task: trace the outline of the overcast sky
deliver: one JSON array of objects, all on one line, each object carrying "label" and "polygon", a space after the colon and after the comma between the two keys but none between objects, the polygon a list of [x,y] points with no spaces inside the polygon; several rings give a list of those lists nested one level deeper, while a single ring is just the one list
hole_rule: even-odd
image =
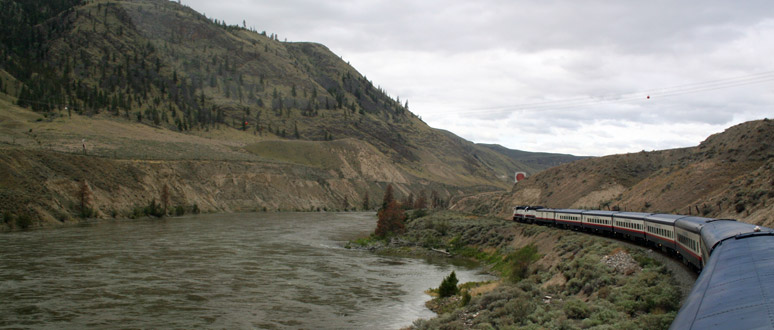
[{"label": "overcast sky", "polygon": [[409,101],[410,110],[434,128],[442,128],[477,143],[496,143],[514,149],[587,155],[602,155],[693,146],[711,135],[740,122],[774,116],[774,4],[770,1],[625,1],[399,0],[282,0],[181,0],[184,4],[212,18],[224,19],[229,24],[241,24],[243,20],[258,31],[278,34],[280,40],[321,42],[394,97]]}]

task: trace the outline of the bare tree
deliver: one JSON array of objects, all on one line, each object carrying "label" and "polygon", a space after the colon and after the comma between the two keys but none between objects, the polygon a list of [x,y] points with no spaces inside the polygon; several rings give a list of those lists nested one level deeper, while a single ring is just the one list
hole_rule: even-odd
[{"label": "bare tree", "polygon": [[93,193],[86,179],[82,180],[78,190],[78,197],[80,202],[80,206],[81,216],[86,217],[91,216],[91,210],[90,206],[92,202]]},{"label": "bare tree", "polygon": [[167,213],[168,207],[170,200],[170,195],[169,188],[168,184],[165,183],[162,189],[161,194],[161,202],[163,210],[164,215],[168,214]]}]

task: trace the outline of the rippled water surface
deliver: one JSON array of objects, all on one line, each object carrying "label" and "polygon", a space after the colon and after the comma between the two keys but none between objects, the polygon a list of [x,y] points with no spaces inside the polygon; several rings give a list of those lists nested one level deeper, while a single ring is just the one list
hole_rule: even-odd
[{"label": "rippled water surface", "polygon": [[379,256],[366,251],[343,249],[345,241],[369,234],[375,226],[375,216],[365,213],[285,213],[281,214],[219,214],[155,220],[117,221],[74,227],[0,234],[0,328],[26,327],[59,329],[91,327],[106,328],[367,328],[390,329],[410,325],[414,319],[434,316],[423,304],[429,297],[422,292],[429,287],[437,287],[443,277],[455,269],[461,282],[488,278],[463,265],[451,265],[447,261]]}]

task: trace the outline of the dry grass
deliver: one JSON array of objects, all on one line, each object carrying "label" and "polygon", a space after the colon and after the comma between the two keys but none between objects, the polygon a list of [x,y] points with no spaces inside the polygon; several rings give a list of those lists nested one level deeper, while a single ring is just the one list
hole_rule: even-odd
[{"label": "dry grass", "polygon": [[490,210],[489,214],[495,214],[501,217],[511,217],[513,205],[543,205],[556,208],[611,208],[618,207],[622,210],[700,215],[710,217],[730,217],[757,224],[772,225],[774,221],[769,215],[774,198],[774,120],[760,120],[740,124],[710,137],[698,147],[608,156],[578,161],[546,170],[515,185],[512,191],[495,198],[490,195],[467,198],[454,205],[455,209],[465,211]]}]

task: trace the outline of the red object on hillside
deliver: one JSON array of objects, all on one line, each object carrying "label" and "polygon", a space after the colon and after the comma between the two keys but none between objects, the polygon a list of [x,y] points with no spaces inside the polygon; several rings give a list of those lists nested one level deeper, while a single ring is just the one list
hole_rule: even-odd
[{"label": "red object on hillside", "polygon": [[515,182],[519,182],[526,178],[526,173],[524,172],[516,172],[515,177]]}]

